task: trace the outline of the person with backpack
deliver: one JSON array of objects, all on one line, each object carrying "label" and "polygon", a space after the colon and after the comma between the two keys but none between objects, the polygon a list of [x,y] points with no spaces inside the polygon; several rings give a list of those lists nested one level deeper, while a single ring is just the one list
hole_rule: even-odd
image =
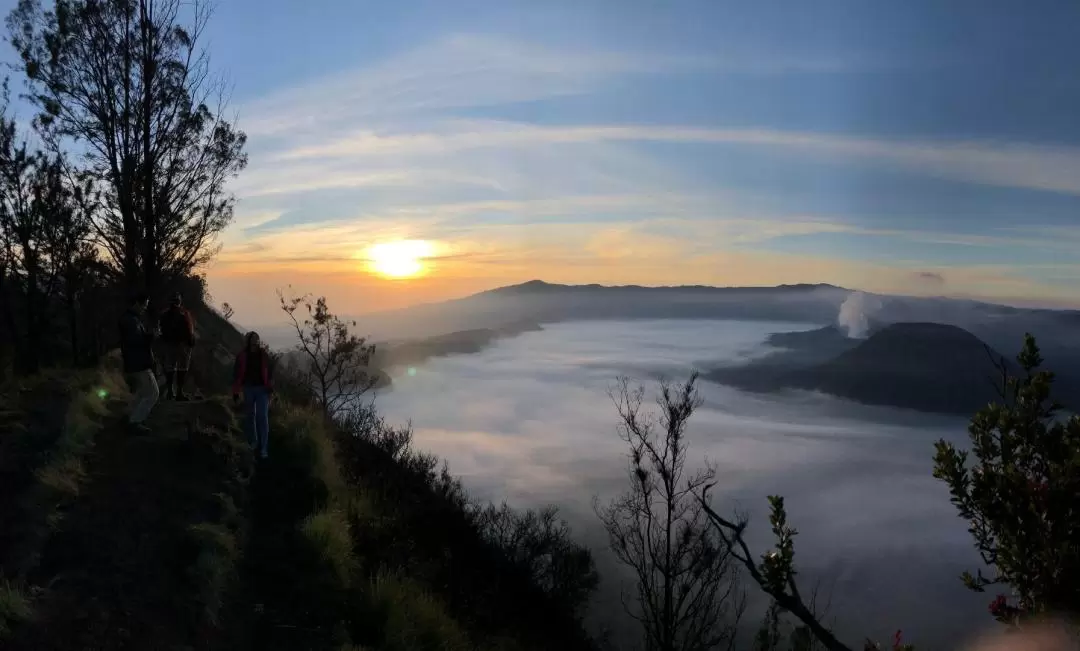
[{"label": "person with backpack", "polygon": [[119,322],[120,345],[123,364],[123,371],[133,394],[128,420],[129,431],[136,434],[147,434],[150,430],[144,423],[159,398],[159,389],[154,370],[155,362],[153,351],[153,333],[146,328],[144,320],[150,298],[144,293],[139,293],[132,297],[128,307]]},{"label": "person with backpack", "polygon": [[190,312],[183,307],[182,295],[178,293],[173,296],[169,307],[161,316],[159,321],[164,357],[165,388],[164,395],[166,399],[185,401],[189,399],[184,389],[195,339],[194,326]]},{"label": "person with backpack", "polygon": [[243,349],[237,355],[234,366],[233,398],[235,403],[243,402],[241,420],[250,445],[265,460],[268,456],[269,408],[273,392],[273,369],[269,352],[261,344],[259,335],[255,332],[250,332],[246,335]]}]

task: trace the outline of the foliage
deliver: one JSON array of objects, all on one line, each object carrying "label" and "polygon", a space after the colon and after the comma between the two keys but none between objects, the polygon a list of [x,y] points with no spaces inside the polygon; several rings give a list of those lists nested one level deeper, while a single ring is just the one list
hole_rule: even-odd
[{"label": "foliage", "polygon": [[465,651],[472,648],[465,633],[437,599],[424,591],[413,582],[388,575],[380,575],[373,580],[368,593],[369,607],[381,615],[379,630],[381,639],[378,648],[390,651]]},{"label": "foliage", "polygon": [[195,582],[198,592],[198,601],[203,609],[203,615],[210,623],[218,624],[223,602],[223,595],[236,574],[235,565],[239,553],[235,533],[221,523],[203,522],[189,526],[188,533],[199,551],[189,571]]},{"label": "foliage", "polygon": [[[437,457],[414,449],[411,426],[391,426],[369,406],[337,422],[335,442],[344,477],[365,496],[365,516],[354,521],[358,557],[365,559],[370,568],[398,568],[445,603],[448,612],[474,637],[492,641],[509,636],[530,643],[524,648],[594,649],[583,629],[579,609],[593,583],[596,571],[589,551],[572,542],[568,526],[553,516],[478,504],[469,498],[459,481]],[[507,539],[506,532],[516,529],[523,539]],[[481,648],[521,648],[494,645]],[[577,576],[562,575],[574,568]]]},{"label": "foliage", "polygon": [[1039,368],[1043,362],[1035,339],[1029,334],[1017,359],[1024,375],[1012,378],[1001,361],[1001,400],[976,413],[969,426],[971,451],[961,450],[943,440],[936,444],[934,476],[947,484],[960,517],[966,520],[982,560],[996,572],[990,577],[966,572],[962,578],[967,587],[980,593],[996,583],[1011,587],[1015,601],[1000,593],[989,605],[990,614],[999,621],[1016,626],[1028,618],[1052,613],[1077,613],[1080,609],[1080,516],[1076,506],[1080,488],[1080,415],[1062,419],[1059,406],[1049,399],[1054,374]]},{"label": "foliage", "polygon": [[6,580],[0,579],[0,642],[9,635],[13,625],[26,621],[32,616],[32,609],[28,597],[14,585]]},{"label": "foliage", "polygon": [[571,612],[582,614],[593,591],[599,582],[590,551],[574,543],[568,525],[558,518],[558,511],[553,505],[537,510],[517,511],[505,503],[498,506],[490,504],[478,509],[475,515],[478,526],[486,539],[494,544],[516,564],[527,569],[532,581],[558,602],[566,605]]},{"label": "foliage", "polygon": [[321,558],[333,568],[342,586],[348,586],[351,580],[355,565],[352,547],[352,539],[348,522],[340,511],[324,509],[305,518],[301,526],[302,531]]},{"label": "foliage", "polygon": [[43,9],[39,0],[21,0],[7,19],[11,43],[19,53],[33,103],[41,110],[34,124],[53,148],[77,147],[86,163],[83,172],[103,198],[93,219],[98,243],[106,252],[111,269],[132,289],[142,285],[155,296],[170,279],[189,274],[214,255],[213,239],[232,219],[233,199],[224,184],[246,166],[245,135],[223,118],[226,94],[210,73],[208,57],[199,44],[210,14],[207,2],[186,3],[181,0],[56,0],[50,10]]},{"label": "foliage", "polygon": [[689,419],[701,402],[694,385],[696,373],[678,388],[662,380],[658,400],[661,434],[655,433],[655,417],[642,411],[644,387],[632,388],[624,377],[613,396],[621,421],[620,433],[631,449],[630,490],[603,509],[597,508],[616,557],[635,572],[637,605],[626,609],[642,626],[646,649],[661,651],[714,649],[721,645],[733,646],[735,629],[744,606],[737,589],[737,575],[730,550],[708,525],[705,513],[695,494],[716,476],[712,467],[689,476],[685,468],[687,445],[685,430]]},{"label": "foliage", "polygon": [[[288,317],[296,333],[298,341],[296,350],[301,353],[302,363],[300,373],[305,385],[311,387],[320,406],[328,418],[345,417],[363,407],[363,396],[375,385],[376,377],[369,368],[374,346],[367,343],[365,338],[351,334],[348,328],[356,326],[356,321],[345,321],[331,312],[324,296],[313,300],[309,294],[288,298],[279,289],[278,294],[281,309]],[[297,314],[302,307],[308,315],[301,321]]]},{"label": "foliage", "polygon": [[[791,632],[792,649],[807,649],[815,646],[814,640],[830,651],[853,651],[841,641],[822,622],[822,614],[816,609],[816,589],[809,599],[805,599],[796,581],[794,538],[798,532],[788,525],[784,499],[780,496],[769,496],[770,513],[769,520],[776,543],[772,549],[762,554],[760,562],[755,561],[744,538],[744,533],[748,520],[743,516],[734,521],[721,517],[709,504],[708,492],[712,485],[703,488],[698,498],[715,530],[729,549],[732,556],[747,572],[754,581],[772,600],[772,607],[755,641],[757,649],[774,649],[778,641],[778,615],[784,612],[793,616],[801,623]],[[906,646],[894,651],[911,651]],[[867,640],[867,651],[874,644]]]},{"label": "foliage", "polygon": [[62,313],[70,345],[71,363],[79,364],[84,346],[79,308],[93,287],[96,253],[90,241],[88,214],[81,205],[84,188],[65,176],[66,163],[63,157],[30,150],[24,135],[18,132],[15,121],[6,117],[6,84],[4,90],[5,105],[0,110],[0,263],[0,294],[5,295],[4,317],[12,341],[17,344],[19,370],[30,374],[46,362],[55,361],[47,353],[52,347],[48,339],[54,328],[54,314]]}]

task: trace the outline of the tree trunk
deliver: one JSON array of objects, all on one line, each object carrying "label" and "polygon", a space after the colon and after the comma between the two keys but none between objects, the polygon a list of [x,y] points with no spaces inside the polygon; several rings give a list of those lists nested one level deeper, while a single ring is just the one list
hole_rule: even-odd
[{"label": "tree trunk", "polygon": [[12,356],[11,361],[18,366],[19,360],[18,350],[21,348],[18,344],[19,333],[14,311],[14,306],[17,299],[17,288],[14,283],[8,283],[8,267],[0,267],[0,302],[3,306],[5,328],[10,335],[10,342],[12,346]]},{"label": "tree trunk", "polygon": [[82,359],[80,344],[78,317],[76,298],[76,288],[74,276],[74,271],[69,269],[65,281],[65,299],[67,314],[71,352],[71,361],[74,367],[80,366]]},{"label": "tree trunk", "polygon": [[155,200],[156,163],[152,143],[152,125],[155,96],[154,84],[157,64],[156,58],[152,0],[140,0],[140,27],[142,40],[141,67],[143,92],[141,109],[142,115],[140,142],[142,150],[142,215],[144,231],[143,248],[143,265],[147,291],[151,297],[151,304],[158,300],[161,289],[161,271],[158,253],[159,247],[158,218]]},{"label": "tree trunk", "polygon": [[26,307],[26,344],[23,348],[25,370],[29,373],[35,373],[40,369],[42,329],[40,314],[40,290],[38,286],[39,280],[35,261],[31,262],[28,258],[27,282],[25,303]]}]

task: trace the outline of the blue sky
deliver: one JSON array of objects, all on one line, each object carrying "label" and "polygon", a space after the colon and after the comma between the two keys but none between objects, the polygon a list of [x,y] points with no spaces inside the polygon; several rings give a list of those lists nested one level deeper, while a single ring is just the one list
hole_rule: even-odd
[{"label": "blue sky", "polygon": [[[285,277],[332,285],[346,301],[368,301],[372,309],[453,295],[533,277],[565,282],[772,284],[779,282],[830,282],[880,291],[978,296],[1013,302],[1079,304],[1077,249],[1080,237],[1080,5],[1074,2],[923,1],[883,2],[406,1],[396,2],[221,0],[207,36],[214,65],[228,76],[241,125],[249,134],[251,165],[236,182],[237,218],[210,278],[227,294],[258,293]],[[372,243],[400,238],[428,239],[439,246],[428,277],[404,283],[366,276],[355,260]]]}]

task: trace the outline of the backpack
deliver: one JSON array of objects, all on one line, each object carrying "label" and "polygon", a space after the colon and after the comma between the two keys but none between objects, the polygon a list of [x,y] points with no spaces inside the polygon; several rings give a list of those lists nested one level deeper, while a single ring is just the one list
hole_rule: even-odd
[{"label": "backpack", "polygon": [[193,337],[190,320],[186,310],[182,308],[170,308],[164,313],[161,319],[161,328],[163,340],[174,343],[190,343]]}]

